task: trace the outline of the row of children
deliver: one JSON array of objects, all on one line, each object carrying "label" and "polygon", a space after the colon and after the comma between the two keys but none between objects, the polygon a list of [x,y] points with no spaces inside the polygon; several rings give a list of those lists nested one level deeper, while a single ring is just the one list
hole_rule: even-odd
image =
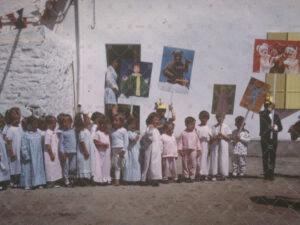
[{"label": "row of children", "polygon": [[182,160],[182,174],[186,182],[192,182],[196,179],[202,178],[206,180],[210,177],[214,180],[218,177],[223,180],[229,173],[229,160],[228,145],[231,140],[234,145],[233,175],[244,175],[246,167],[245,155],[247,154],[247,143],[250,139],[249,132],[243,128],[243,117],[236,117],[236,124],[237,128],[232,134],[228,125],[224,123],[224,116],[217,114],[216,118],[218,123],[211,128],[207,124],[209,113],[205,111],[200,112],[199,117],[201,123],[196,128],[196,120],[192,117],[186,117],[185,122],[186,128],[177,140],[173,134],[174,122],[163,119],[159,113],[154,112],[149,115],[146,121],[147,127],[142,136],[138,130],[138,120],[132,117],[127,119],[122,113],[115,113],[112,118],[112,130],[108,118],[101,113],[96,112],[90,117],[86,114],[81,113],[75,114],[74,122],[69,114],[61,114],[56,117],[50,115],[39,119],[33,116],[28,117],[21,120],[21,114],[19,108],[12,108],[6,112],[5,117],[0,116],[0,188],[5,190],[10,183],[14,187],[21,187],[29,189],[47,186],[52,187],[57,186],[63,178],[65,186],[71,186],[75,184],[84,185],[93,183],[103,185],[112,183],[111,174],[113,174],[113,183],[119,186],[120,180],[126,183],[136,183],[158,185],[162,179],[165,183],[169,180],[178,181],[176,161],[179,153]]}]

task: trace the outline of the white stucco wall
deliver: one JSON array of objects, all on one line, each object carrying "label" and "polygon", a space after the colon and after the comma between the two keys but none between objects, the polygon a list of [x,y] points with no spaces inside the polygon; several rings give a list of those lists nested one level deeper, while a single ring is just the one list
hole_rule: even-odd
[{"label": "white stucco wall", "polygon": [[22,110],[27,105],[35,105],[39,106],[42,112],[56,115],[61,112],[73,113],[74,109],[74,103],[73,72],[71,66],[73,61],[74,51],[71,44],[56,35],[43,26],[31,27],[23,30],[18,34],[18,30],[14,30],[0,34],[0,81],[3,82],[3,89],[0,94],[0,112],[2,113],[9,108],[13,106],[19,106]]},{"label": "white stucco wall", "polygon": [[[80,99],[84,109],[91,111],[98,110],[103,111],[104,78],[106,67],[105,43],[127,43],[142,44],[141,55],[142,61],[153,62],[153,67],[150,94],[149,98],[132,98],[126,102],[141,105],[141,119],[143,127],[146,116],[153,110],[154,102],[161,98],[165,101],[170,102],[171,93],[161,91],[157,88],[161,63],[163,46],[170,46],[196,50],[195,54],[190,91],[188,95],[175,94],[173,98],[177,116],[176,127],[175,131],[177,134],[184,129],[184,118],[189,115],[197,117],[200,110],[206,110],[211,111],[213,84],[236,84],[237,88],[234,115],[226,118],[227,123],[234,129],[234,117],[238,115],[244,115],[246,111],[238,105],[251,75],[264,81],[264,74],[252,74],[252,64],[254,40],[258,38],[266,38],[266,32],[293,32],[300,31],[300,24],[299,15],[300,1],[294,0],[197,0],[188,0],[184,1],[174,0],[163,1],[155,0],[150,1],[144,0],[135,1],[131,0],[96,0],[96,27],[93,31],[90,27],[92,23],[92,1],[80,0],[79,4],[80,10],[80,25],[82,62]],[[259,118],[257,114],[251,114],[247,122],[247,127],[254,138],[258,138]],[[287,131],[288,127],[297,120],[299,113],[295,114],[283,120],[284,131],[280,133],[280,139],[289,139]],[[212,118],[210,124],[214,123],[216,119]]]}]

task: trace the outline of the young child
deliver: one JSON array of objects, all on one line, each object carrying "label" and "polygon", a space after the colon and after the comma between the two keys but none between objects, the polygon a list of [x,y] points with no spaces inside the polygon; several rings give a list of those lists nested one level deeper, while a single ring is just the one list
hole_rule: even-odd
[{"label": "young child", "polygon": [[244,121],[244,117],[240,116],[239,116],[235,118],[235,124],[237,129],[234,130],[232,134],[232,139],[234,147],[233,152],[233,160],[232,158],[233,171],[232,175],[235,177],[238,175],[242,177],[245,175],[246,171],[246,158],[248,146],[250,139],[249,131],[244,128],[245,124]]},{"label": "young child", "polygon": [[41,134],[37,131],[38,127],[38,120],[35,116],[31,116],[26,119],[27,126],[26,124],[26,129],[27,129],[22,138],[21,151],[21,186],[25,188],[25,190],[29,190],[29,189],[37,187],[41,187],[46,184],[46,179],[44,167],[42,140]]},{"label": "young child", "polygon": [[97,125],[97,130],[94,135],[93,137],[95,146],[96,146],[97,150],[95,154],[95,167],[94,182],[99,184],[102,185],[110,184],[111,182],[111,177],[110,173],[111,165],[111,149],[110,138],[108,132],[108,119],[103,115],[98,117],[95,121]]},{"label": "young child", "polygon": [[182,158],[182,172],[185,178],[185,181],[190,183],[194,181],[195,180],[195,176],[197,164],[197,158],[201,157],[201,147],[200,140],[197,133],[195,129],[195,124],[196,120],[192,117],[187,117],[185,120],[186,129],[183,131],[179,139],[178,144],[178,151],[180,154]]},{"label": "young child", "polygon": [[21,118],[20,109],[15,107],[9,110],[9,117],[10,125],[8,129],[7,130],[6,137],[7,151],[10,158],[10,168],[11,180],[13,188],[15,188],[19,186],[20,180],[21,166],[20,159],[21,141],[23,133],[22,127],[20,125],[20,120]]},{"label": "young child", "polygon": [[209,144],[212,134],[211,129],[207,124],[208,121],[210,116],[208,112],[206,111],[201,111],[199,114],[200,125],[197,128],[198,136],[200,139],[201,146],[202,150],[202,156],[197,162],[197,170],[196,174],[201,177],[199,178],[201,179],[208,180],[209,170],[210,165],[209,148]]},{"label": "young child", "polygon": [[132,117],[128,119],[128,134],[129,142],[128,151],[126,155],[125,156],[125,164],[123,176],[123,180],[126,182],[131,183],[136,183],[140,181],[141,179],[141,170],[139,160],[139,156],[140,144],[139,142],[140,136],[138,124],[138,120],[136,118]]},{"label": "young child", "polygon": [[231,130],[228,125],[224,123],[225,115],[221,113],[217,113],[216,116],[217,124],[212,127],[211,152],[211,164],[212,180],[215,181],[217,175],[220,175],[220,180],[225,180],[225,179],[229,174],[229,152],[228,147],[229,149],[228,143],[230,140]]},{"label": "young child", "polygon": [[101,113],[96,111],[97,112],[95,112],[91,115],[91,119],[92,123],[91,124],[90,129],[89,129],[92,135],[93,137],[96,132],[98,127],[97,122],[97,121],[99,118],[103,118],[104,116],[105,115]]},{"label": "young child", "polygon": [[162,163],[161,159],[162,149],[161,138],[159,130],[157,128],[160,124],[160,115],[154,112],[150,113],[146,121],[147,127],[146,131],[141,140],[141,147],[143,163],[142,170],[142,175],[141,177],[142,185],[147,185],[146,181],[150,182],[152,186],[159,186],[159,182],[162,178]]},{"label": "young child", "polygon": [[45,119],[46,125],[47,125],[47,129],[45,134],[44,147],[44,156],[45,164],[46,180],[47,182],[49,187],[59,187],[58,183],[62,178],[62,170],[60,162],[58,153],[58,149],[59,143],[57,134],[55,129],[56,127],[56,118],[53,116],[48,115]]},{"label": "young child", "polygon": [[168,173],[170,173],[173,181],[177,181],[177,170],[176,161],[178,156],[177,147],[177,143],[175,138],[173,134],[174,128],[174,124],[171,122],[167,122],[164,126],[164,131],[162,135],[161,136],[163,152],[162,153],[162,169],[163,181],[168,182]]},{"label": "young child", "polygon": [[123,114],[117,113],[119,114],[114,115],[113,120],[113,130],[111,134],[111,138],[112,158],[115,178],[114,176],[114,185],[117,186],[119,185],[120,181],[121,172],[123,172],[124,164],[124,158],[126,153],[128,149],[129,140],[128,137],[128,133],[126,129],[124,127],[125,122],[125,118]]},{"label": "young child", "polygon": [[64,181],[66,186],[69,187],[73,185],[76,174],[77,165],[76,158],[76,137],[74,129],[72,129],[72,117],[69,115],[65,114],[61,114],[59,118],[58,117],[60,124],[60,128],[61,128],[59,136],[59,153],[60,151],[63,167],[63,173]]},{"label": "young child", "polygon": [[6,190],[10,182],[10,174],[9,163],[6,148],[5,143],[3,137],[2,131],[5,126],[5,119],[0,113],[0,191],[5,190]]},{"label": "young child", "polygon": [[78,169],[77,174],[79,179],[80,185],[84,186],[90,183],[92,179],[93,173],[92,169],[93,167],[91,158],[94,153],[93,153],[95,150],[95,146],[90,131],[89,132],[88,128],[90,125],[90,120],[87,114],[79,113],[75,115],[74,125],[77,137],[77,165]]}]

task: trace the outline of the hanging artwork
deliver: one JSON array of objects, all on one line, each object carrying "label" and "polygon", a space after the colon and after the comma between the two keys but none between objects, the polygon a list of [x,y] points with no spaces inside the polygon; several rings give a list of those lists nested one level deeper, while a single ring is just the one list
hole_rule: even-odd
[{"label": "hanging artwork", "polygon": [[112,118],[114,114],[118,113],[122,113],[125,117],[126,118],[125,125],[127,125],[127,121],[129,118],[133,118],[137,120],[137,127],[141,126],[140,125],[140,106],[134,105],[130,105],[122,104],[114,105],[108,104],[106,105],[105,106],[105,115],[112,121],[113,118]]},{"label": "hanging artwork", "polygon": [[281,73],[296,74],[300,74],[299,65],[300,53],[299,55],[300,45],[300,41],[292,41],[274,40],[270,40],[256,39],[255,44],[253,64],[253,72],[270,73]]},{"label": "hanging artwork", "polygon": [[120,74],[122,66],[122,62],[125,62],[126,60],[130,60],[134,62],[140,62],[141,54],[141,45],[133,45],[111,44],[107,44],[106,47],[107,64],[108,66],[105,76],[105,104],[117,104],[118,98],[121,94],[120,90],[121,80]]},{"label": "hanging artwork", "polygon": [[152,63],[144,62],[135,62],[132,60],[123,60],[121,64],[122,64],[120,72],[120,84],[119,82],[120,95],[124,97],[136,96],[137,97],[148,97],[149,95],[150,84],[152,69]]},{"label": "hanging artwork", "polygon": [[216,113],[227,114],[233,114],[234,108],[235,93],[236,89],[236,85],[223,85],[215,84],[214,87],[213,93],[212,110],[212,114],[218,114]]},{"label": "hanging artwork", "polygon": [[251,111],[258,113],[260,110],[265,101],[267,93],[269,92],[270,86],[267,84],[257,79],[253,78],[251,78],[241,100],[240,105],[240,106],[245,108]]},{"label": "hanging artwork", "polygon": [[192,50],[168,47],[164,47],[159,82],[159,87],[163,90],[173,92],[183,93],[187,93],[190,87],[191,75],[194,57],[194,51]]}]

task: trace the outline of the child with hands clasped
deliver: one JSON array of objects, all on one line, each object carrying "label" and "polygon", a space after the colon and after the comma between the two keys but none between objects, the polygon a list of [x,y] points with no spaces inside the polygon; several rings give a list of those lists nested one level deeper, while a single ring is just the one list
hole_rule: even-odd
[{"label": "child with hands clasped", "polygon": [[246,171],[246,158],[248,146],[250,139],[249,131],[244,128],[245,124],[244,121],[244,117],[240,116],[239,116],[235,118],[235,124],[237,129],[234,130],[232,134],[232,142],[234,146],[233,153],[233,157],[232,161],[233,171],[232,175],[235,177],[238,175],[242,177],[245,175]]},{"label": "child with hands clasped", "polygon": [[179,139],[178,144],[178,151],[182,158],[182,165],[183,173],[186,182],[192,182],[195,180],[195,176],[197,164],[197,158],[201,157],[201,150],[202,150],[199,137],[195,129],[195,124],[196,120],[192,117],[187,117],[185,120],[186,129],[183,131]]},{"label": "child with hands clasped", "polygon": [[225,180],[225,179],[229,174],[229,146],[228,144],[230,140],[231,132],[232,134],[230,127],[226,124],[224,123],[225,115],[221,113],[217,113],[216,116],[217,124],[212,127],[211,152],[211,160],[212,180],[215,181],[218,174],[219,176],[220,174],[220,180]]}]

